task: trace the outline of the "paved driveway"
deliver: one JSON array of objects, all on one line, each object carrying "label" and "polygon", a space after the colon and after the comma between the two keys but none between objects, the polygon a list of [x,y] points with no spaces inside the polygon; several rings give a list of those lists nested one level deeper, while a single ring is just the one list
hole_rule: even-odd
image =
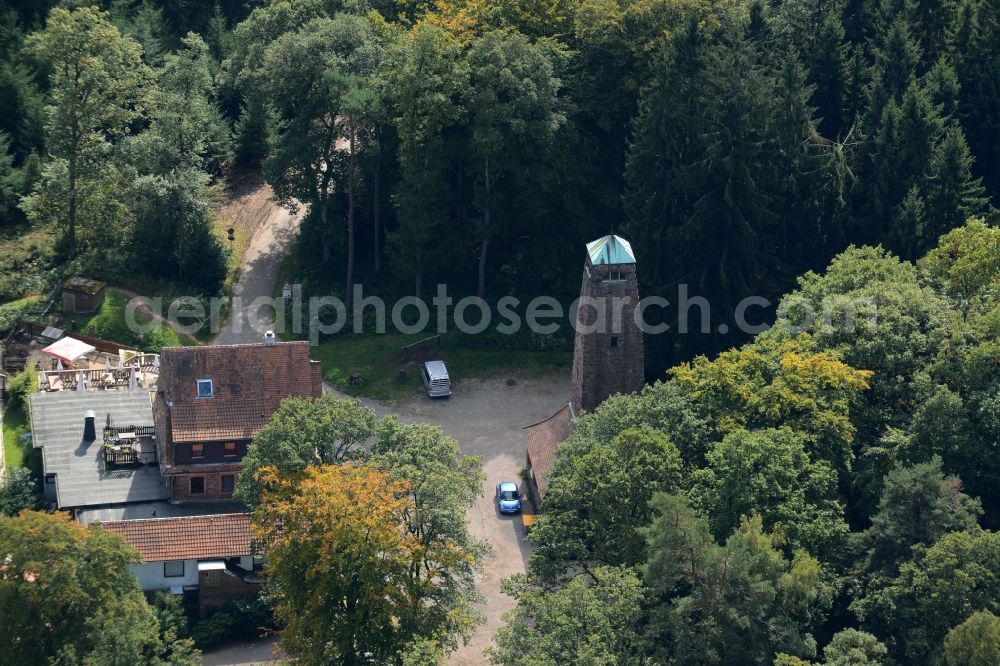
[{"label": "paved driveway", "polygon": [[293,215],[283,208],[275,208],[269,219],[260,226],[251,239],[243,260],[239,277],[233,290],[234,296],[241,299],[243,307],[237,308],[235,304],[228,320],[214,340],[214,344],[233,344],[263,342],[263,332],[269,328],[270,317],[268,308],[260,308],[257,331],[251,324],[249,314],[250,306],[255,298],[272,296],[279,267],[292,245],[304,212]]},{"label": "paved driveway", "polygon": [[274,637],[257,641],[232,645],[204,653],[204,666],[262,666],[277,663],[276,650],[277,641]]},{"label": "paved driveway", "polygon": [[[479,577],[479,590],[486,600],[482,608],[487,620],[474,634],[469,644],[460,647],[450,660],[450,664],[487,664],[482,651],[491,644],[496,629],[501,625],[503,613],[516,604],[500,591],[500,581],[516,573],[525,571],[530,547],[524,540],[524,531],[520,516],[502,516],[496,511],[493,496],[496,482],[510,480],[520,483],[519,472],[525,468],[525,454],[521,427],[546,418],[562,407],[570,396],[570,372],[542,377],[520,378],[516,374],[487,379],[456,379],[452,398],[432,400],[421,395],[401,405],[389,406],[369,400],[361,401],[382,416],[393,412],[406,422],[423,422],[441,426],[445,433],[457,440],[463,453],[481,457],[485,474],[483,494],[468,513],[469,528],[473,535],[488,542],[491,548]],[[516,380],[513,386],[506,385],[508,377]]]}]

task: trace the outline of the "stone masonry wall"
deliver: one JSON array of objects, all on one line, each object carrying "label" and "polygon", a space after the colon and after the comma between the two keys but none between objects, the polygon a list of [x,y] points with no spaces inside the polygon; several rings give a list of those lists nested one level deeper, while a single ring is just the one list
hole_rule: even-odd
[{"label": "stone masonry wall", "polygon": [[[635,265],[592,266],[588,256],[582,278],[581,298],[590,297],[604,304],[602,313],[590,307],[580,307],[577,316],[577,331],[575,337],[573,372],[573,402],[580,410],[593,411],[600,403],[613,394],[635,392],[642,388],[644,381],[644,363],[643,334],[634,317],[639,301]],[[615,271],[625,276],[625,280],[607,281],[600,280],[609,271]]]}]

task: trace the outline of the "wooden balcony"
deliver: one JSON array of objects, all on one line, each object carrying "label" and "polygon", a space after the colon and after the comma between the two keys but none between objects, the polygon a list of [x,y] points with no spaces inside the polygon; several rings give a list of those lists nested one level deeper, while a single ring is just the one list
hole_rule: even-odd
[{"label": "wooden balcony", "polygon": [[155,430],[152,426],[109,426],[104,428],[104,443],[103,450],[106,469],[149,466],[158,464]]}]

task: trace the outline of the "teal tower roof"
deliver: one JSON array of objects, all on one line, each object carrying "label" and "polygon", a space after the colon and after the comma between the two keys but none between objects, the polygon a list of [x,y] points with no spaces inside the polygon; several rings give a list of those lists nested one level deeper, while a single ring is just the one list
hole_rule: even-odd
[{"label": "teal tower roof", "polygon": [[610,265],[635,264],[636,260],[630,242],[616,235],[608,235],[587,244],[587,249],[592,265]]}]

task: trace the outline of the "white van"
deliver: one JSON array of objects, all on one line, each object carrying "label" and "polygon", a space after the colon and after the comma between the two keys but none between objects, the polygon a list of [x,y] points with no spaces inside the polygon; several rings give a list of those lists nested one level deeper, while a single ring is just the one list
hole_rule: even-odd
[{"label": "white van", "polygon": [[425,362],[421,366],[421,377],[425,388],[429,397],[446,397],[451,395],[450,379],[446,365],[442,360]]}]

